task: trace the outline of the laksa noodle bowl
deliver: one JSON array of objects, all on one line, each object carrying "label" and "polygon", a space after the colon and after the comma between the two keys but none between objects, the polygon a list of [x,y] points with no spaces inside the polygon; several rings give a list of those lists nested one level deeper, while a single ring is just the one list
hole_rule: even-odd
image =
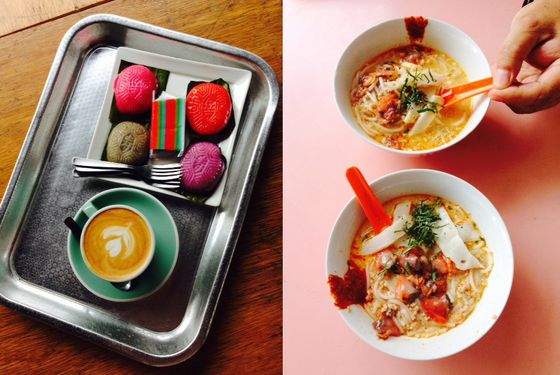
[{"label": "laksa noodle bowl", "polygon": [[490,69],[486,59],[477,45],[466,34],[446,23],[420,17],[408,17],[382,23],[363,33],[346,49],[338,64],[335,80],[335,88],[337,103],[344,118],[368,142],[389,150],[407,154],[422,154],[443,149],[459,141],[471,132],[483,118],[490,101],[485,95],[461,101],[451,106],[443,108],[442,90],[472,81],[490,76]]},{"label": "laksa noodle bowl", "polygon": [[494,207],[479,191],[462,180],[444,173],[428,170],[408,170],[385,176],[371,184],[392,220],[391,224],[376,234],[354,198],[350,201],[339,216],[330,239],[327,260],[328,282],[335,306],[339,308],[344,319],[357,334],[373,346],[395,356],[412,359],[434,359],[453,354],[475,343],[496,321],[507,301],[513,276],[513,259],[510,239],[504,224]]}]

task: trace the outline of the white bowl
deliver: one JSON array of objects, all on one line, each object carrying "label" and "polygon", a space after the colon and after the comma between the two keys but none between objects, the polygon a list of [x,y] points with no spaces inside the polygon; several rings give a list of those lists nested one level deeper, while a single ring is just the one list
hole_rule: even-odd
[{"label": "white bowl", "polygon": [[[390,338],[384,341],[378,338],[371,318],[358,306],[354,305],[345,310],[340,310],[342,318],[358,336],[372,346],[388,354],[405,359],[425,360],[441,358],[460,352],[476,342],[492,327],[500,315],[508,299],[512,283],[514,263],[511,243],[507,229],[497,210],[485,196],[473,186],[454,176],[438,171],[423,169],[410,169],[401,171],[383,176],[370,184],[376,194],[382,202],[407,194],[428,194],[439,196],[458,204],[467,211],[478,225],[494,256],[494,266],[489,276],[488,283],[482,297],[472,314],[460,325],[441,335],[425,339],[412,338],[403,336]],[[332,231],[327,252],[327,275],[334,274],[343,276],[348,268],[347,262],[353,237],[365,217],[356,199],[352,198],[346,205],[340,214]]]},{"label": "white bowl", "polygon": [[[415,155],[430,153],[444,149],[459,142],[475,129],[486,113],[490,101],[487,95],[480,95],[474,98],[474,110],[468,122],[460,134],[449,142],[432,149],[420,151],[409,151],[392,149],[377,142],[364,133],[353,116],[349,93],[354,75],[365,63],[381,53],[393,48],[410,43],[404,22],[404,17],[387,21],[372,27],[358,36],[346,49],[339,60],[335,74],[335,91],[336,101],[340,112],[348,124],[366,141],[380,148],[400,154]],[[469,36],[457,28],[444,22],[430,18],[422,44],[441,51],[453,58],[464,70],[470,81],[481,79],[491,76],[491,71],[487,60],[480,48]]]}]

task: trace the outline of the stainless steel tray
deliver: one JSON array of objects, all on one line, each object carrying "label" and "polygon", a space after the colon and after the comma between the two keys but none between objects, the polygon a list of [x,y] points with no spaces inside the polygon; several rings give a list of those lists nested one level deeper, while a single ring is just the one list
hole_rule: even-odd
[{"label": "stainless steel tray", "polygon": [[[56,55],[36,112],[0,207],[0,301],[8,306],[142,362],[156,366],[166,366],[181,362],[196,353],[206,338],[244,218],[279,96],[279,88],[273,71],[262,59],[244,50],[112,15],[96,15],[84,19],[72,27],[63,38]],[[111,67],[119,45],[175,57],[250,70],[253,76],[243,113],[221,205],[217,208],[199,206],[163,195],[157,196],[169,209],[177,224],[180,235],[180,253],[175,271],[164,287],[152,296],[137,302],[118,304],[99,299],[85,289],[74,276],[66,255],[66,230],[62,223],[64,218],[71,215],[90,197],[100,191],[113,187],[110,183],[97,180],[73,180],[71,170],[71,156],[85,156],[109,81]]]}]

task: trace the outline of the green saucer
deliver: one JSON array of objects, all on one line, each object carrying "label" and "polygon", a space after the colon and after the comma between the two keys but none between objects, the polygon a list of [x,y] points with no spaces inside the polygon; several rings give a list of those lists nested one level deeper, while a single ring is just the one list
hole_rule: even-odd
[{"label": "green saucer", "polygon": [[[149,221],[154,231],[156,245],[153,259],[148,267],[134,282],[135,287],[129,291],[124,291],[117,288],[110,283],[94,275],[86,266],[81,255],[79,239],[69,231],[68,238],[68,255],[73,271],[81,283],[92,293],[104,299],[117,302],[125,302],[134,301],[146,297],[159,289],[169,278],[177,262],[179,241],[177,229],[173,219],[169,212],[161,202],[148,193],[132,188],[116,188],[99,193],[85,203],[92,202],[99,210],[106,206],[120,204],[131,206],[141,212]],[[81,207],[73,218],[82,228],[88,219]]]}]

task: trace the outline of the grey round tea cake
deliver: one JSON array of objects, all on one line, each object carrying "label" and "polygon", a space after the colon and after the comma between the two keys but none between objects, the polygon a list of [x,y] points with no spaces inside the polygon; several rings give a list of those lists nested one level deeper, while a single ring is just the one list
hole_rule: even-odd
[{"label": "grey round tea cake", "polygon": [[108,138],[107,147],[107,160],[113,162],[135,165],[140,165],[145,164],[148,158],[149,150],[149,132],[145,127],[137,123],[129,121],[125,121],[118,124],[113,128]]}]

